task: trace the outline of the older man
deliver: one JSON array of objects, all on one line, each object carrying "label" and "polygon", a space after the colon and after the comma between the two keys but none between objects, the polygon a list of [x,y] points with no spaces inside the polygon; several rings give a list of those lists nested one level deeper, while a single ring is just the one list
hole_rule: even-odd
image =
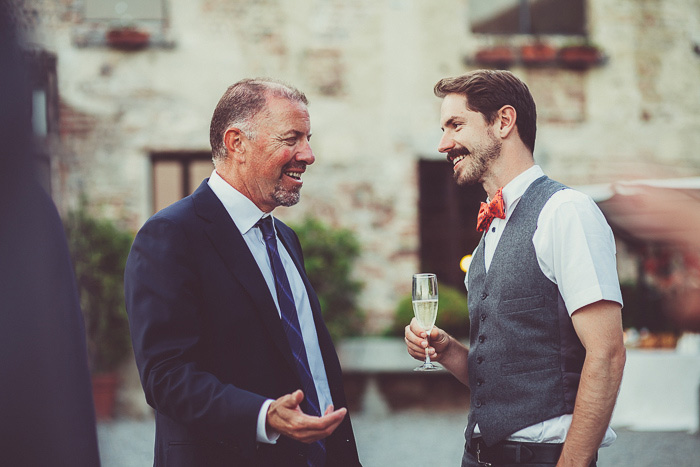
[{"label": "older man", "polygon": [[311,131],[306,96],[290,86],[270,80],[242,80],[229,88],[218,103],[212,118],[210,135],[215,171],[193,194],[154,215],[138,233],[128,260],[125,277],[126,299],[136,359],[148,403],[156,409],[155,466],[357,466],[359,461],[345,399],[339,362],[322,317],[318,299],[306,276],[300,243],[292,230],[270,214],[278,206],[291,206],[298,202],[304,171],[315,160],[309,142]]}]

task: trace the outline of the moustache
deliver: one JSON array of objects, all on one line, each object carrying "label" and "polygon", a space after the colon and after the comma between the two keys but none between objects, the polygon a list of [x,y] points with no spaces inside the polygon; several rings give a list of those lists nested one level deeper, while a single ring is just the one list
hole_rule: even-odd
[{"label": "moustache", "polygon": [[295,162],[291,162],[286,165],[283,167],[283,171],[286,171],[290,169],[297,169],[306,170],[306,168],[308,164],[304,162],[300,162],[296,161]]}]

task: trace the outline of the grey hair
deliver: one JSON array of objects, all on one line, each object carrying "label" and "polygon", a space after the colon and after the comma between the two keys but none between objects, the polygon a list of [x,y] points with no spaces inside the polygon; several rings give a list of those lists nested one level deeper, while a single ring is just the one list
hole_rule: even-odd
[{"label": "grey hair", "polygon": [[292,86],[280,81],[268,78],[242,79],[229,87],[219,101],[213,113],[210,128],[210,143],[212,150],[212,159],[215,165],[226,158],[227,152],[224,144],[223,137],[227,130],[234,127],[240,129],[248,139],[254,140],[257,135],[254,119],[259,113],[265,110],[268,96],[283,98],[308,105],[308,101],[305,94]]}]

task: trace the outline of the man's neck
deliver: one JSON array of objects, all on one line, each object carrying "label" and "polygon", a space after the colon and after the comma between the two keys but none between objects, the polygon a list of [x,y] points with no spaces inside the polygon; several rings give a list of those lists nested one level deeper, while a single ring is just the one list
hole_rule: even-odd
[{"label": "man's neck", "polygon": [[524,149],[519,151],[510,153],[505,152],[497,159],[493,163],[482,182],[483,187],[491,200],[494,197],[498,189],[505,186],[516,177],[535,165],[532,155],[529,151]]}]

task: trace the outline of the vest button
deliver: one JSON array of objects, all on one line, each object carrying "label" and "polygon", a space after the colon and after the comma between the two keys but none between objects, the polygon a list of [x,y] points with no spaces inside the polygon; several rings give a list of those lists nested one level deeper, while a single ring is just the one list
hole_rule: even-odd
[{"label": "vest button", "polygon": [[478,338],[479,342],[482,343],[484,342],[486,338],[485,337],[484,335],[480,335]]},{"label": "vest button", "polygon": [[478,379],[477,380],[477,386],[482,386],[484,384],[484,380],[480,378]]},{"label": "vest button", "polygon": [[486,320],[487,314],[482,314],[480,318],[482,322]]},{"label": "vest button", "polygon": [[478,356],[476,360],[477,362],[477,364],[481,364],[484,360],[483,356]]},{"label": "vest button", "polygon": [[484,292],[484,293],[481,294],[481,299],[484,300],[488,297],[488,294]]},{"label": "vest button", "polygon": [[478,408],[482,406],[482,402],[480,400],[476,400],[478,401],[475,401],[475,407],[477,407]]}]

